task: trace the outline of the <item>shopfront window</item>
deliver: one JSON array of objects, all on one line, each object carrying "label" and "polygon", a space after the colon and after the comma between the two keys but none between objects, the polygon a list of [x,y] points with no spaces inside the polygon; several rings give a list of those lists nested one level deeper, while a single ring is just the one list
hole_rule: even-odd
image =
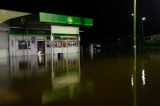
[{"label": "shopfront window", "polygon": [[30,41],[26,40],[19,40],[18,43],[18,49],[31,49],[30,45]]},{"label": "shopfront window", "polygon": [[62,47],[62,41],[55,41],[54,44],[55,47]]},{"label": "shopfront window", "polygon": [[55,38],[54,46],[57,47],[62,47],[63,45],[62,40],[64,40],[60,37],[56,36],[55,36],[54,40]]},{"label": "shopfront window", "polygon": [[54,47],[59,47],[57,48],[64,47],[74,47],[78,46],[78,43],[77,38],[65,37],[59,36],[61,37],[55,37],[54,40],[55,38],[54,43]]},{"label": "shopfront window", "polygon": [[68,47],[76,47],[77,45],[77,39],[75,38],[68,38]]},{"label": "shopfront window", "polygon": [[67,47],[67,41],[63,41],[63,47]]}]

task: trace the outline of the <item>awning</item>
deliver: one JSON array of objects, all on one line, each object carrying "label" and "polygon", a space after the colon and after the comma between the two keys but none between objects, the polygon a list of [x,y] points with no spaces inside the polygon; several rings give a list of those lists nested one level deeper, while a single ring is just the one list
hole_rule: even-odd
[{"label": "awning", "polygon": [[0,23],[2,23],[10,19],[23,16],[31,14],[32,13],[21,12],[13,11],[0,9]]},{"label": "awning", "polygon": [[49,28],[50,30],[50,26],[53,25],[67,26],[84,27],[92,27],[93,25],[93,19],[91,18],[85,18],[72,16],[62,15],[55,14],[49,13],[39,12],[37,13],[25,16],[19,17],[12,19],[9,20],[9,23],[11,27],[25,27],[25,26],[37,28],[47,29]]}]

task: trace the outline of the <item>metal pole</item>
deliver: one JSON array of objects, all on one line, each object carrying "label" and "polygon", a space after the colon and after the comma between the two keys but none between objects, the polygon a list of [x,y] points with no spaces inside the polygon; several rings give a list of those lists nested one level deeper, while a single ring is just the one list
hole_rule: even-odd
[{"label": "metal pole", "polygon": [[136,82],[136,44],[137,46],[136,41],[136,0],[134,0],[134,13],[133,26],[134,42],[134,61],[133,65],[134,63],[133,68],[133,92],[134,92],[133,94],[134,98],[133,96],[134,101],[133,99],[134,106],[137,106],[137,95]]},{"label": "metal pole", "polygon": [[144,21],[142,19],[142,49],[144,45],[144,22],[143,24]]},{"label": "metal pole", "polygon": [[134,41],[134,48],[135,52],[134,53],[134,57],[136,57],[136,0],[134,0],[134,14],[133,25],[133,29]]},{"label": "metal pole", "polygon": [[51,25],[51,36],[50,34],[51,42],[51,47],[52,45],[51,50],[51,70],[52,68],[51,72],[51,76],[52,84],[52,88],[54,88],[53,82],[55,77],[54,68],[53,64],[54,62],[54,33],[52,31],[52,23]]},{"label": "metal pole", "polygon": [[52,71],[54,71],[53,67],[53,63],[54,51],[54,46],[53,48],[54,44],[54,35],[52,35],[52,24],[51,26],[51,45],[52,43],[51,47],[52,45],[51,50],[51,57],[52,55],[51,60],[51,62],[52,66],[51,64],[52,72],[53,74],[54,72]]},{"label": "metal pole", "polygon": [[141,25],[142,23],[142,36],[143,38],[144,34],[143,26],[144,28],[143,23],[143,19]]}]

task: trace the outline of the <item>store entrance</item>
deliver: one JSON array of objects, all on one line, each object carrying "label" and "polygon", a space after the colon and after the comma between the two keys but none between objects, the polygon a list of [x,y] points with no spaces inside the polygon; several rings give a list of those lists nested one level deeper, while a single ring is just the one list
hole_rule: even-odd
[{"label": "store entrance", "polygon": [[43,41],[37,41],[37,45],[38,53],[39,51],[41,55],[44,55],[45,53],[45,42]]},{"label": "store entrance", "polygon": [[38,67],[41,66],[43,66],[45,63],[45,42],[43,41],[37,41],[37,47],[38,51],[37,49],[38,53],[37,52],[38,55]]}]

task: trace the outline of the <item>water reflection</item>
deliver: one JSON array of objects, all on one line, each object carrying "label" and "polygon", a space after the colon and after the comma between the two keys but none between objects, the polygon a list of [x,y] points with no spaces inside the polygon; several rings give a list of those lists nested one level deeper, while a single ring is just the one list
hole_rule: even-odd
[{"label": "water reflection", "polygon": [[[55,55],[54,60],[53,69],[54,69],[51,73],[52,77],[51,78],[52,89],[51,90],[47,90],[42,93],[42,103],[44,104],[59,100],[59,99],[70,98],[70,99],[74,97],[75,93],[75,89],[78,87],[79,87],[80,80],[79,65],[80,65],[79,60],[79,55],[75,54],[71,54],[69,55],[64,55],[64,59],[58,59],[58,56]],[[47,65],[51,65],[51,58],[50,56],[46,56]],[[47,66],[48,69],[51,66]]]},{"label": "water reflection", "polygon": [[94,59],[90,59],[90,57],[84,55],[80,60],[79,54],[64,54],[60,59],[58,55],[54,55],[53,62],[52,61],[51,55],[42,56],[42,62],[39,62],[38,56],[28,56],[4,58],[0,58],[0,105],[5,105],[12,106],[10,105],[33,106],[49,105],[54,106],[73,106],[77,105],[82,106],[88,105],[107,106],[158,106],[160,105],[159,101],[160,87],[159,83],[160,79],[159,75],[160,75],[159,67],[160,59],[160,52],[156,51],[145,51],[143,57],[138,55],[135,63],[132,55],[127,55],[118,51],[107,54],[106,53],[102,54],[104,52],[94,54]]},{"label": "water reflection", "polygon": [[158,50],[151,50],[147,49],[143,52],[145,53],[141,56],[138,56],[137,61],[137,74],[136,72],[137,78],[136,77],[137,83],[137,92],[136,90],[137,104],[139,106],[149,106],[153,105],[158,106],[160,105],[159,100],[159,87],[160,89],[159,83],[160,79],[159,75],[160,75],[159,69],[160,55],[160,51]]},{"label": "water reflection", "polygon": [[[60,100],[64,98],[73,98],[79,91],[80,93],[80,72],[79,74],[80,68],[80,59],[79,54],[64,54],[63,59],[59,60],[57,55],[54,55],[53,66],[52,64],[52,60],[51,55],[41,56],[41,61],[40,61],[38,56],[28,56],[16,57],[4,58],[3,61],[1,57],[0,61],[0,105],[10,105],[14,104],[29,105],[39,105]],[[53,67],[54,70],[52,70],[52,65]]]},{"label": "water reflection", "polygon": [[134,85],[133,78],[133,74],[131,74],[131,84],[132,88]]},{"label": "water reflection", "polygon": [[142,81],[143,87],[146,83],[145,78],[145,70],[143,68],[142,73]]}]

